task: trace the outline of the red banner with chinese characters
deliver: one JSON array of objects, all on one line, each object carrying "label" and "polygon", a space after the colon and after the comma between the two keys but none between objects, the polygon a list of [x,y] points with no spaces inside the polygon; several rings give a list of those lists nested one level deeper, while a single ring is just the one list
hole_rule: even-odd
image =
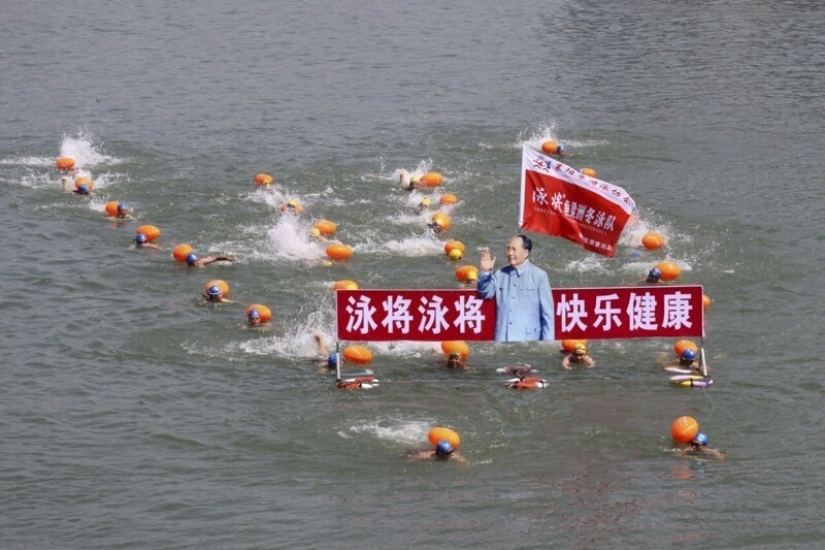
[{"label": "red banner with chinese characters", "polygon": [[353,341],[442,341],[451,340],[484,341],[494,340],[496,308],[494,300],[481,300],[475,290],[405,290],[336,290],[337,332],[338,340]]},{"label": "red banner with chinese characters", "polygon": [[633,199],[620,187],[586,175],[577,170],[529,148],[523,147],[519,226],[526,230],[564,238],[577,243],[586,249],[609,257],[613,256],[623,229],[635,205]]},{"label": "red banner with chinese characters", "polygon": [[703,337],[703,288],[698,286],[646,285],[634,287],[552,289],[555,318],[556,339],[597,339],[663,337]]},{"label": "red banner with chinese characters", "polygon": [[[480,300],[475,290],[365,290],[336,290],[337,338],[343,341],[444,341],[449,340],[492,341],[494,337],[496,308],[494,300]],[[665,337],[703,337],[703,288],[699,286],[647,285],[634,287],[552,289],[556,339],[597,339]]]}]

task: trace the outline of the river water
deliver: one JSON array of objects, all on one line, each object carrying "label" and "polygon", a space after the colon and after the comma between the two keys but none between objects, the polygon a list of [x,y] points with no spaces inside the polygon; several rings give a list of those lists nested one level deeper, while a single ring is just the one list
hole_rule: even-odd
[{"label": "river water", "polygon": [[[391,548],[421,546],[512,548],[821,547],[823,484],[823,271],[823,97],[825,89],[825,8],[816,1],[601,2],[587,1],[414,3],[285,1],[52,3],[38,1],[6,5],[0,25],[0,239],[2,366],[0,373],[0,548]],[[547,138],[567,144],[573,167],[594,166],[600,178],[624,187],[636,200],[641,225],[609,260],[565,241],[535,234],[533,259],[558,287],[628,285],[663,258],[682,266],[681,284],[700,284],[711,299],[703,343],[716,385],[705,391],[672,388],[654,360],[674,342],[656,339],[590,342],[596,369],[564,372],[557,346],[472,344],[469,373],[439,370],[437,343],[370,344],[380,388],[358,392],[335,390],[332,377],[317,371],[314,331],[334,345],[333,281],[353,278],[364,288],[456,288],[455,267],[441,250],[448,237],[462,240],[473,264],[480,246],[502,251],[517,225],[521,146],[539,146]],[[680,415],[694,416],[727,459],[722,463],[680,459],[671,452],[670,423]],[[407,462],[406,452],[427,447],[427,431],[438,424],[458,431],[468,464]],[[418,201],[445,191],[458,195],[449,235],[428,236]],[[544,391],[518,393],[506,388],[495,368],[518,361],[531,363],[552,385]],[[338,223],[337,238],[355,248],[351,259],[331,265],[307,229],[320,217]],[[92,199],[62,192],[54,159],[71,155],[96,185]],[[233,254],[239,261],[194,271],[169,259],[172,246],[186,241],[200,254]],[[444,189],[405,194],[397,184],[399,171],[444,173]],[[213,277],[229,281],[233,303],[209,308],[197,302],[203,287]],[[268,332],[245,329],[243,309],[255,301],[271,306],[275,318]],[[129,249],[137,224],[160,226],[162,251]],[[111,200],[128,202],[135,221],[108,222],[102,208]],[[666,235],[666,248],[641,254],[634,245],[645,230]],[[274,188],[258,191],[251,180],[259,171],[274,174]],[[301,218],[280,214],[289,198],[305,205]]]}]

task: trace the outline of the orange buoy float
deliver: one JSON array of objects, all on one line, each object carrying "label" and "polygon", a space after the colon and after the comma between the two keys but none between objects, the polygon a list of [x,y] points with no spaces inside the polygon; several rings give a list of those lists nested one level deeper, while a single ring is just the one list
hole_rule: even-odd
[{"label": "orange buoy float", "polygon": [[125,216],[125,212],[127,209],[125,203],[120,202],[116,201],[112,201],[105,205],[105,210],[108,216],[114,217],[119,215],[123,212]]},{"label": "orange buoy float", "polygon": [[456,195],[452,194],[444,194],[439,199],[439,203],[445,206],[449,206],[457,204],[458,200]]},{"label": "orange buoy float", "polygon": [[55,164],[56,169],[63,171],[69,171],[75,167],[75,160],[70,157],[60,157],[56,159]]},{"label": "orange buoy float", "polygon": [[254,178],[254,183],[258,186],[268,186],[272,184],[274,180],[272,176],[266,173],[259,173]]},{"label": "orange buoy float", "polygon": [[436,187],[440,186],[443,180],[442,174],[435,172],[428,172],[421,176],[419,182],[427,187]]},{"label": "orange buoy float", "polygon": [[691,348],[694,352],[698,352],[698,347],[696,343],[691,340],[682,339],[684,340],[678,340],[674,345],[673,350],[677,357],[681,357],[684,351]]},{"label": "orange buoy float", "polygon": [[459,435],[454,430],[443,427],[433,427],[428,433],[428,439],[433,446],[437,446],[440,441],[448,441],[455,450],[460,446],[461,440]]},{"label": "orange buoy float", "polygon": [[336,224],[328,220],[319,220],[313,224],[313,228],[317,229],[321,235],[327,236],[332,235],[336,232],[337,228]]},{"label": "orange buoy float", "polygon": [[552,140],[545,140],[541,146],[541,150],[546,154],[551,155],[555,155],[560,154],[564,152],[564,146]]},{"label": "orange buoy float", "polygon": [[709,296],[705,295],[703,295],[703,310],[707,310],[710,306],[712,302],[712,300]]},{"label": "orange buoy float", "polygon": [[527,377],[523,378],[516,378],[508,380],[507,387],[513,389],[541,389],[549,386],[549,383],[543,379],[535,377]]},{"label": "orange buoy float", "polygon": [[142,234],[145,236],[146,242],[151,242],[157,239],[162,235],[160,229],[155,226],[151,225],[141,225],[136,230],[136,234]]},{"label": "orange buoy float", "polygon": [[450,216],[442,212],[437,212],[432,216],[431,221],[439,226],[441,230],[445,231],[449,229],[451,225],[451,221]]},{"label": "orange buoy float", "polygon": [[178,261],[182,262],[186,262],[188,256],[193,253],[193,248],[188,244],[180,244],[175,246],[173,250],[173,257]]},{"label": "orange buoy float", "polygon": [[342,353],[344,360],[354,363],[363,364],[367,364],[371,362],[373,358],[372,352],[366,347],[358,345],[352,345],[345,348]]},{"label": "orange buoy float", "polygon": [[564,351],[571,353],[575,350],[577,346],[587,346],[588,341],[585,339],[566,339],[562,341],[562,347]]},{"label": "orange buoy float", "polygon": [[655,267],[660,270],[661,274],[661,279],[665,281],[669,281],[676,280],[681,274],[681,268],[676,264],[672,262],[668,261],[663,261],[658,264]]},{"label": "orange buoy float", "polygon": [[451,250],[457,249],[463,254],[466,249],[465,245],[461,242],[456,240],[451,240],[444,244],[444,249],[445,253],[449,255]]},{"label": "orange buoy float", "polygon": [[595,178],[597,177],[597,173],[595,169],[590,167],[585,167],[580,170],[582,174],[583,174],[590,177]]},{"label": "orange buoy float", "polygon": [[470,280],[470,273],[474,271],[474,275],[473,279],[477,281],[478,275],[478,267],[471,265],[466,265],[456,268],[455,275],[458,281],[465,282]]},{"label": "orange buoy float", "polygon": [[695,438],[699,431],[699,424],[693,417],[687,416],[678,417],[672,424],[671,429],[671,434],[674,440],[681,443],[690,443]]},{"label": "orange buoy float", "polygon": [[204,287],[204,292],[208,294],[208,289],[213,286],[218,286],[221,290],[225,298],[229,295],[230,289],[229,285],[224,280],[216,279],[208,282]]},{"label": "orange buoy float", "polygon": [[333,290],[337,291],[338,290],[359,290],[359,285],[355,281],[349,280],[339,280],[333,284]]},{"label": "orange buoy float", "polygon": [[74,183],[75,189],[79,189],[81,185],[86,185],[89,190],[91,190],[95,187],[91,179],[87,177],[80,177],[76,178]]},{"label": "orange buoy float", "polygon": [[334,244],[327,246],[326,251],[327,256],[333,259],[338,260],[345,260],[349,258],[353,253],[352,248],[346,245],[342,244]]},{"label": "orange buoy float", "polygon": [[642,244],[646,249],[651,250],[656,250],[662,247],[665,241],[664,236],[658,233],[646,233],[642,238]]},{"label": "orange buoy float", "polygon": [[445,341],[441,343],[441,348],[445,355],[449,355],[454,352],[457,352],[461,354],[462,359],[465,359],[469,356],[470,352],[468,345],[463,341]]},{"label": "orange buoy float", "polygon": [[252,304],[246,308],[245,313],[246,317],[251,321],[257,317],[259,323],[263,323],[267,322],[271,319],[272,315],[270,308],[263,304]]}]

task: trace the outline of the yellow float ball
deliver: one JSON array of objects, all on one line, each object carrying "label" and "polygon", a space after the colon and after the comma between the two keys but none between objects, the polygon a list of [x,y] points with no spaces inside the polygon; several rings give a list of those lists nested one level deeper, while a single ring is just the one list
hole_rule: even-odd
[{"label": "yellow float ball", "polygon": [[345,348],[342,353],[344,360],[354,363],[361,364],[367,364],[371,362],[373,358],[372,352],[366,347],[358,345],[352,345]]},{"label": "yellow float ball", "polygon": [[678,417],[672,424],[671,429],[671,434],[674,440],[681,443],[690,443],[695,438],[699,431],[699,424],[693,417],[687,416]]},{"label": "yellow float ball", "polygon": [[72,170],[75,166],[75,162],[73,158],[69,157],[60,157],[56,159],[55,166],[58,170],[65,171]]},{"label": "yellow float ball", "polygon": [[559,144],[552,140],[547,140],[542,143],[541,148],[542,152],[549,155],[556,155],[559,151]]},{"label": "yellow float ball", "polygon": [[441,441],[447,441],[452,445],[453,449],[457,449],[461,442],[459,435],[454,430],[443,427],[433,427],[428,433],[428,439],[433,446],[435,446]]},{"label": "yellow float ball", "polygon": [[436,187],[440,186],[443,180],[443,176],[437,172],[427,172],[420,178],[420,182],[427,187]]},{"label": "yellow float ball", "polygon": [[458,249],[461,254],[465,253],[466,247],[461,241],[451,240],[444,244],[444,249],[445,253],[449,255],[452,250]]},{"label": "yellow float ball", "polygon": [[143,234],[146,238],[146,242],[151,242],[159,238],[161,234],[160,229],[155,226],[151,225],[141,225],[136,230],[136,234]]},{"label": "yellow float ball", "polygon": [[207,293],[209,288],[213,286],[218,286],[221,290],[223,294],[223,297],[227,297],[229,295],[230,289],[229,285],[224,280],[217,279],[211,280],[204,286],[204,293]]},{"label": "yellow float ball", "polygon": [[695,352],[698,352],[698,347],[696,343],[691,340],[682,339],[684,340],[678,340],[674,345],[673,350],[677,357],[681,357],[682,353],[687,349],[691,349]]},{"label": "yellow float ball", "polygon": [[349,280],[339,280],[333,284],[333,290],[337,291],[338,290],[359,290],[359,285],[355,281]]},{"label": "yellow float ball", "polygon": [[108,216],[117,216],[119,212],[118,209],[118,201],[114,201],[106,204],[105,207],[105,211]]},{"label": "yellow float ball", "polygon": [[264,323],[269,321],[271,319],[272,315],[270,308],[263,304],[252,304],[246,308],[245,313],[246,317],[249,318],[250,312],[253,310],[257,311],[260,322]]},{"label": "yellow float ball", "polygon": [[79,189],[81,185],[86,185],[90,191],[94,188],[93,183],[91,179],[87,177],[78,177],[74,183],[75,189]]},{"label": "yellow float ball", "polygon": [[661,279],[665,281],[669,281],[676,280],[680,276],[681,272],[681,268],[676,264],[672,262],[668,261],[664,261],[654,266],[659,269],[661,273]]},{"label": "yellow float ball", "polygon": [[331,244],[326,249],[326,254],[331,258],[337,260],[346,260],[352,255],[353,251],[349,246],[341,244]]},{"label": "yellow float ball", "polygon": [[180,244],[175,246],[173,250],[173,257],[178,261],[182,262],[186,262],[186,258],[193,252],[193,248],[187,244]]},{"label": "yellow float ball", "polygon": [[586,339],[566,339],[562,341],[562,347],[564,351],[571,353],[575,350],[577,346],[581,345],[586,347],[588,342]]},{"label": "yellow float ball", "polygon": [[445,231],[449,229],[451,225],[451,221],[450,216],[442,212],[437,212],[432,216],[431,221],[439,225],[441,229]]},{"label": "yellow float ball", "polygon": [[274,180],[272,176],[266,173],[262,173],[255,176],[254,181],[257,186],[267,186],[272,184]]},{"label": "yellow float ball", "polygon": [[586,167],[581,169],[581,173],[585,175],[590,177],[595,178],[597,177],[597,173],[596,170],[590,167]]},{"label": "yellow float ball", "polygon": [[454,352],[459,352],[464,360],[469,356],[470,352],[468,345],[463,341],[445,341],[441,343],[441,348],[445,355],[449,355]]},{"label": "yellow float ball", "polygon": [[321,235],[329,236],[334,234],[337,230],[337,226],[334,222],[327,220],[319,220],[313,224],[313,228],[318,230]]},{"label": "yellow float ball", "polygon": [[449,206],[457,204],[458,200],[456,195],[452,194],[445,194],[440,197],[439,202],[442,205]]},{"label": "yellow float ball", "polygon": [[658,233],[646,233],[642,238],[642,244],[646,249],[651,250],[656,250],[662,247],[665,241],[664,236]]}]

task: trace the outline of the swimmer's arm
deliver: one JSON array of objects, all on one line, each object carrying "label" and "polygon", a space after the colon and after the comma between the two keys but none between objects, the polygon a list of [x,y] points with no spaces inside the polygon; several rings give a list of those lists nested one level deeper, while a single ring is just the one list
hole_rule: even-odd
[{"label": "swimmer's arm", "polygon": [[585,363],[587,364],[588,368],[593,368],[595,365],[595,359],[594,361],[591,357],[587,356],[586,358],[585,356]]},{"label": "swimmer's arm", "polygon": [[570,365],[570,358],[569,356],[565,356],[561,362],[561,366],[566,370],[572,370],[572,368]]},{"label": "swimmer's arm", "polygon": [[724,456],[718,449],[708,448],[704,448],[701,454],[709,457],[720,462],[725,460]]}]

